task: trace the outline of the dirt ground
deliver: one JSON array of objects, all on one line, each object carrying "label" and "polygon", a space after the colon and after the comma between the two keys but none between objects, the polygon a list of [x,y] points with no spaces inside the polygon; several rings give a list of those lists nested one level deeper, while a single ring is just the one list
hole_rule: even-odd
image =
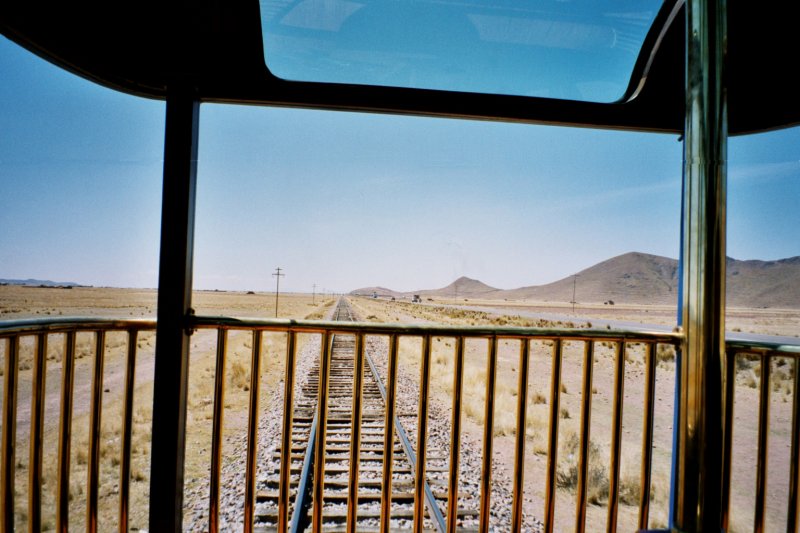
[{"label": "dirt ground", "polygon": [[[731,531],[751,531],[753,521],[760,370],[758,362],[739,358],[735,392],[733,462],[731,493]],[[597,344],[595,348],[593,370],[590,469],[589,503],[586,521],[590,530],[605,529],[607,518],[608,467],[610,460],[615,353],[610,345]],[[645,367],[643,349],[629,346],[626,355],[624,389],[620,502],[618,520],[619,531],[634,531],[638,525]],[[534,341],[529,377],[525,467],[525,513],[543,518],[551,385],[551,349]],[[771,372],[769,458],[768,471],[767,531],[785,529],[787,499],[794,365],[790,360],[774,360]],[[582,397],[583,343],[567,343],[564,349],[562,375],[561,416],[559,422],[559,477],[556,504],[556,529],[568,531],[575,526],[575,488],[571,484],[576,451],[570,437],[579,431]],[[514,319],[515,310],[521,308],[562,315],[572,307],[543,307],[532,304],[510,307],[504,302],[474,302],[480,309],[492,305],[509,313],[505,318],[492,314],[436,306],[453,301],[428,302],[424,305],[365,298],[350,298],[363,319],[404,323],[494,324],[523,325]],[[656,369],[655,423],[649,528],[665,527],[668,520],[669,493],[675,377],[675,362],[665,356]],[[508,484],[514,468],[515,421],[520,345],[511,341],[502,344],[499,351],[494,431],[495,439],[494,457]],[[487,342],[467,342],[466,394],[465,427],[479,440],[483,433],[484,378],[470,386],[470,372],[485,376]],[[756,333],[793,336],[800,332],[800,312],[784,310],[737,310],[730,312],[733,329]],[[674,309],[667,306],[645,308],[629,306],[604,307],[600,304],[587,313],[586,319],[606,319],[669,325],[674,323]],[[445,363],[452,358],[452,343],[443,339],[434,343],[432,388],[436,397],[447,405],[452,401],[452,367]],[[406,364],[418,364],[419,354],[406,358]],[[437,379],[438,362],[444,360]]]},{"label": "dirt ground", "polygon": [[[0,286],[0,320],[33,318],[94,316],[122,318],[155,318],[156,292],[151,290],[87,288],[59,289]],[[98,526],[101,531],[116,529],[119,504],[119,464],[127,338],[126,332],[111,332],[106,335],[103,373],[102,418],[100,441],[99,514]],[[193,334],[190,356],[190,378],[185,473],[186,491],[206,490],[209,473],[216,339],[215,331],[205,330]],[[155,338],[154,332],[141,332],[138,337],[135,381],[129,528],[134,531],[147,527],[147,497],[149,490],[150,425],[152,421],[152,390]],[[89,425],[91,387],[95,357],[93,333],[77,335],[73,407],[70,490],[70,525],[79,530],[85,528]],[[44,443],[43,470],[42,518],[44,532],[55,528],[57,462],[57,443],[59,428],[64,335],[56,334],[47,337]],[[246,431],[252,340],[250,333],[232,331],[228,335],[224,421],[224,439]],[[35,338],[22,337],[19,363],[16,462],[16,529],[27,528],[27,505],[32,366]],[[194,308],[198,314],[269,318],[275,315],[275,294],[202,291],[194,294]],[[265,405],[282,375],[285,352],[285,334],[264,334],[261,373],[260,405]],[[309,295],[281,294],[279,301],[279,316],[294,318],[321,318],[335,301]],[[5,369],[6,342],[0,342],[1,369]]]},{"label": "dirt ground", "polygon": [[[155,318],[156,294],[154,290],[84,288],[59,289],[0,286],[0,320],[65,316],[97,316],[127,318]],[[742,359],[737,366],[732,493],[732,531],[752,530],[754,496],[758,393],[761,372],[757,362]],[[209,469],[216,340],[214,331],[199,331],[192,337],[186,468],[186,492],[205,490]],[[119,502],[119,443],[127,334],[111,333],[107,335],[103,385],[100,490],[100,530],[110,529],[115,524]],[[525,467],[525,513],[542,519],[550,403],[551,349],[543,343],[533,343],[529,377]],[[794,363],[776,359],[771,370],[767,530],[783,529],[786,518]],[[607,518],[607,487],[615,354],[611,346],[596,346],[593,370],[590,468],[596,476],[589,490],[588,522],[591,530],[603,529]],[[636,529],[643,407],[644,359],[641,348],[630,347],[626,354],[623,417],[621,497],[619,531]],[[556,504],[556,529],[573,530],[575,449],[571,436],[579,431],[582,394],[583,344],[565,344],[559,431],[559,486]],[[379,322],[429,322],[459,324],[518,324],[519,309],[564,315],[572,311],[568,305],[474,301],[469,303],[501,310],[502,316],[359,298],[350,298],[362,319]],[[138,339],[134,412],[130,529],[145,528],[149,465],[154,333],[142,332]],[[85,497],[91,381],[94,362],[94,336],[88,333],[77,336],[70,489],[72,498],[71,525],[81,529],[85,520]],[[667,522],[675,363],[665,356],[657,368],[655,435],[650,527],[664,526]],[[508,483],[514,468],[513,450],[520,346],[514,341],[502,341],[499,350],[494,433],[497,482]],[[226,368],[225,439],[245,431],[249,390],[252,335],[242,332],[229,333]],[[31,365],[35,344],[31,337],[23,338],[19,378],[16,465],[16,522],[21,530],[26,522]],[[206,291],[194,293],[196,314],[268,318],[274,316],[275,294]],[[464,412],[465,429],[480,439],[483,429],[487,348],[485,340],[467,342]],[[733,309],[728,311],[728,330],[792,336],[800,334],[800,311],[760,309]],[[64,335],[50,335],[48,341],[44,431],[46,444],[57,442]],[[601,304],[578,309],[583,320],[603,319],[669,325],[674,322],[674,309],[667,306],[605,306]],[[283,372],[285,335],[265,334],[262,368],[261,406],[265,404]],[[451,403],[453,339],[438,339],[434,342],[432,392],[444,405]],[[321,318],[334,302],[307,295],[280,295],[280,317]],[[45,531],[54,528],[56,446],[45,445],[43,511]],[[401,362],[414,370],[419,364],[418,348],[412,341],[402,349]],[[1,369],[5,367],[6,342],[0,342]]]}]

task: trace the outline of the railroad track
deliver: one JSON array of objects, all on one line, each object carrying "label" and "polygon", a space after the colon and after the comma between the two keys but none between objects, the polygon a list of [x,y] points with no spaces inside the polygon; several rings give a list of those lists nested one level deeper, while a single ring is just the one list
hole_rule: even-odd
[{"label": "railroad track", "polygon": [[[415,476],[417,457],[401,419],[415,424],[416,413],[398,413],[394,416],[395,430],[392,439],[391,504],[389,509],[382,508],[383,481],[385,450],[386,391],[370,354],[364,351],[361,404],[361,423],[353,427],[353,383],[357,359],[356,338],[352,335],[333,335],[331,342],[324,470],[316,463],[315,443],[320,442],[317,401],[319,389],[320,365],[318,357],[307,379],[295,395],[292,428],[290,485],[288,493],[288,531],[310,530],[314,508],[322,514],[322,529],[326,531],[345,531],[348,518],[348,501],[356,493],[348,480],[358,478],[356,515],[349,518],[359,532],[380,531],[380,513],[388,513],[392,530],[411,528],[413,524],[415,495],[420,493],[425,501],[424,530],[444,532],[446,527],[443,513],[447,507],[447,487],[449,456],[441,450],[429,449],[426,454],[425,481],[418,483]],[[255,522],[257,531],[279,531],[279,493],[280,471],[270,473],[258,492]],[[350,305],[342,298],[335,309],[334,319],[353,321]],[[351,443],[354,433],[359,435],[358,465],[351,464]],[[459,508],[459,519],[476,518],[477,512]],[[313,480],[315,475],[324,479],[323,485],[314,487]],[[274,459],[280,458],[282,450],[275,450]],[[459,527],[459,531],[468,531],[472,528]],[[313,501],[321,496],[322,504]],[[470,495],[461,493],[467,500]]]}]

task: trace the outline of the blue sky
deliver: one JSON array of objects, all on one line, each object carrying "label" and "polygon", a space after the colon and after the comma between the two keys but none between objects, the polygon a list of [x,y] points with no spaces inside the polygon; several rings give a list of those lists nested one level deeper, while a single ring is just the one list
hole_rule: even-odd
[{"label": "blue sky", "polygon": [[[195,288],[270,290],[275,285],[271,274],[278,265],[286,270],[281,287],[290,290],[348,290],[373,284],[406,290],[444,286],[462,274],[504,289],[553,281],[615,255],[634,250],[677,258],[682,147],[675,136],[319,111],[205,105],[201,107],[195,271]],[[164,115],[164,103],[116,93],[62,71],[0,37],[0,227],[0,278],[42,278],[96,285],[155,287],[157,278]],[[772,259],[800,255],[800,130],[794,129],[729,140],[729,255],[739,259]]]}]

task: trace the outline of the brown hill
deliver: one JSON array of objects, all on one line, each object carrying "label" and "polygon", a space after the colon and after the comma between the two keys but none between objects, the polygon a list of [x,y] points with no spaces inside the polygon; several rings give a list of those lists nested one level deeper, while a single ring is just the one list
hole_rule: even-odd
[{"label": "brown hill", "polygon": [[413,293],[428,296],[455,297],[453,296],[468,298],[494,298],[493,295],[499,291],[499,289],[489,286],[480,281],[462,276],[447,286],[441,289],[423,290]]},{"label": "brown hill", "polygon": [[749,260],[743,261],[734,260],[729,258],[727,264],[727,296],[728,305],[742,307],[761,307],[800,308],[800,256],[772,261]]},{"label": "brown hill", "polygon": [[[495,289],[477,280],[463,277],[442,289],[414,291],[406,293],[398,293],[384,289],[394,296],[417,294],[430,296],[520,300],[529,300],[559,302],[572,302],[574,286],[575,301],[586,303],[612,301],[616,303],[651,304],[676,304],[678,287],[678,263],[675,259],[636,252],[631,252],[607,260],[565,278],[545,285],[524,287],[508,290]],[[800,308],[800,256],[772,261],[750,260],[743,261],[727,258],[727,304],[736,307],[759,307]],[[372,294],[373,288],[352,291],[361,294]]]},{"label": "brown hill", "polygon": [[497,297],[512,299],[526,299],[543,301],[572,302],[574,284],[576,302],[602,302],[610,300],[614,302],[664,304],[675,303],[677,298],[677,261],[669,258],[636,252],[631,252],[607,260],[577,273],[577,277],[570,276],[546,285],[525,287],[500,292]]},{"label": "brown hill", "polygon": [[386,288],[378,286],[374,287],[367,287],[355,290],[348,293],[352,295],[365,296],[371,296],[374,294],[380,297],[400,297],[402,293]]}]

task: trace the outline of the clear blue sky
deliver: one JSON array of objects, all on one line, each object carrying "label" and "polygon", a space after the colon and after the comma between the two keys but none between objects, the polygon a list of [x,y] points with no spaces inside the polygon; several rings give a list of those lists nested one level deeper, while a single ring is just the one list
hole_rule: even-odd
[{"label": "clear blue sky", "polygon": [[[628,250],[677,257],[682,147],[675,136],[611,132],[509,124],[298,110],[205,105],[201,107],[195,271],[195,288],[270,290],[275,285],[271,274],[278,265],[286,270],[281,288],[310,292],[312,285],[340,292],[374,284],[402,290],[442,287],[463,274],[504,289],[553,281]],[[40,278],[96,285],[155,287],[157,278],[164,115],[164,103],[116,93],[62,71],[0,37],[0,278]],[[728,255],[740,259],[776,259],[800,254],[800,130],[794,129],[730,140]]]}]

